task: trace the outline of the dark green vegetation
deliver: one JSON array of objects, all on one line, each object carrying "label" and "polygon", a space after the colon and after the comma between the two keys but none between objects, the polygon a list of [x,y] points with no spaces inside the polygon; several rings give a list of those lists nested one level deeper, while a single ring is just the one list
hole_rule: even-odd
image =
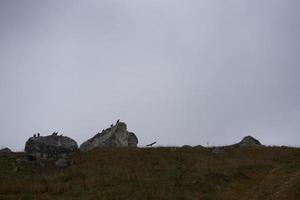
[{"label": "dark green vegetation", "polygon": [[37,161],[16,163],[16,158],[23,158],[25,154],[5,154],[0,156],[0,199],[93,199],[102,199],[106,200],[113,199],[134,199],[138,200],[149,199],[240,199],[260,199],[264,200],[269,199],[275,200],[300,199],[300,149],[270,147],[244,148],[229,149],[217,154],[212,153],[211,149],[201,148],[152,148],[146,149],[124,148],[104,148],[85,153],[76,153],[72,156],[73,164],[65,169],[57,169],[52,162],[46,162],[44,167]]}]

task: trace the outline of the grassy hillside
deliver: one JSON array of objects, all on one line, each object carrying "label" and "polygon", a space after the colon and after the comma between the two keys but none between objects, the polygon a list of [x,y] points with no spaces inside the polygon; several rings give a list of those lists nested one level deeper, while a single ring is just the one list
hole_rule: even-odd
[{"label": "grassy hillside", "polygon": [[19,158],[23,158],[25,154],[9,154],[0,156],[0,199],[89,199],[93,200],[98,199],[118,199],[122,200],[127,199],[208,199],[240,199],[263,200],[270,199],[275,200],[300,199],[300,149],[263,147],[265,148],[248,148],[228,149],[221,153],[217,154],[212,153],[211,149],[199,148],[154,148],[142,149],[120,148],[105,148],[85,153],[75,153],[71,158],[74,164],[64,169],[57,169],[52,162],[43,163],[35,162],[15,162]]}]

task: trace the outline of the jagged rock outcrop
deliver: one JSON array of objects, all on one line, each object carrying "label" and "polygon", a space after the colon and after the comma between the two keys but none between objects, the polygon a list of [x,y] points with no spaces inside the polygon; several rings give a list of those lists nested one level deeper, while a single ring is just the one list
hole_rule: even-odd
[{"label": "jagged rock outcrop", "polygon": [[10,149],[6,147],[7,148],[0,149],[0,153],[12,153],[11,149]]},{"label": "jagged rock outcrop", "polygon": [[25,145],[25,152],[29,153],[30,155],[34,156],[38,159],[46,159],[54,157],[60,157],[73,152],[78,149],[78,145],[77,145],[76,141],[68,137],[64,136],[53,135],[49,135],[49,136],[32,137],[28,139],[28,140]]},{"label": "jagged rock outcrop", "polygon": [[245,137],[237,144],[241,147],[245,147],[258,146],[262,146],[262,144],[256,139],[251,136],[247,136]]},{"label": "jagged rock outcrop", "polygon": [[81,152],[82,151],[87,151],[100,147],[137,147],[138,141],[138,139],[134,133],[130,132],[127,131],[127,127],[126,123],[122,122],[118,122],[117,124],[107,129],[102,131],[102,132],[97,134],[92,138],[83,143],[80,147]]}]

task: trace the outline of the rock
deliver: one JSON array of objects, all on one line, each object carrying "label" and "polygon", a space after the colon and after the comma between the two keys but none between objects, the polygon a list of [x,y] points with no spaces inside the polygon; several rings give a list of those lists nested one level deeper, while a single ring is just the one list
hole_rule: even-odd
[{"label": "rock", "polygon": [[128,146],[131,147],[137,147],[138,142],[138,138],[137,137],[134,133],[130,132],[128,132]]},{"label": "rock", "polygon": [[251,136],[247,136],[243,138],[241,142],[240,142],[237,144],[241,147],[261,146],[263,145],[256,139]]},{"label": "rock", "polygon": [[68,154],[73,152],[77,150],[78,148],[77,142],[68,137],[62,136],[52,135],[47,136],[33,137],[29,138],[25,145],[25,152],[29,153],[29,156],[33,156],[37,158],[38,159],[46,159],[56,157],[60,157],[60,155]]},{"label": "rock", "polygon": [[138,139],[134,133],[130,132],[127,131],[127,125],[123,122],[119,122],[115,125],[113,125],[100,133],[97,134],[92,138],[83,143],[80,147],[81,152],[82,151],[87,151],[100,147],[137,147],[138,141]]},{"label": "rock", "polygon": [[60,168],[64,168],[68,166],[68,163],[66,159],[61,158],[59,159],[55,162],[55,166]]},{"label": "rock", "polygon": [[0,149],[0,153],[12,153],[12,152],[9,148],[5,147],[7,148]]}]

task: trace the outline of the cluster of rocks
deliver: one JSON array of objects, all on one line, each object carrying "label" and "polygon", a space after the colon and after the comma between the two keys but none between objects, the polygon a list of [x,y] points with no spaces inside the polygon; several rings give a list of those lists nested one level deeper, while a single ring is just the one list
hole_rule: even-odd
[{"label": "cluster of rocks", "polygon": [[[55,166],[62,168],[67,166],[71,163],[68,159],[69,155],[79,149],[76,141],[68,137],[62,135],[58,135],[58,132],[54,132],[53,134],[46,136],[42,136],[38,133],[28,139],[25,145],[25,151],[27,154],[27,160],[43,160],[56,159]],[[104,129],[91,138],[86,141],[79,147],[80,151],[84,152],[92,150],[101,147],[137,147],[138,141],[137,136],[133,133],[128,131],[126,123],[122,122],[118,120],[116,124],[106,129]],[[221,154],[225,148],[254,147],[258,147],[262,145],[258,140],[250,136],[245,136],[240,142],[233,145],[226,146],[220,147],[213,147],[211,151],[215,154]],[[8,148],[0,149],[0,153],[8,153],[13,152]],[[184,144],[183,148],[191,148],[193,147]],[[154,142],[146,146],[152,146],[157,143]],[[205,148],[203,146],[199,145],[195,147],[201,148]]]},{"label": "cluster of rocks", "polygon": [[[76,141],[68,137],[60,135],[55,131],[52,135],[46,136],[40,136],[40,134],[36,134],[28,139],[25,145],[25,152],[28,153],[28,158],[33,160],[37,159],[40,160],[55,159],[59,159],[54,163],[59,167],[64,167],[68,165],[67,157],[79,148]],[[96,148],[103,147],[137,147],[138,141],[137,136],[133,133],[127,131],[127,125],[123,122],[119,122],[119,120],[115,125],[111,125],[111,127],[104,130],[100,133],[98,133],[93,137],[85,142],[80,146],[80,151],[88,151]]]}]

